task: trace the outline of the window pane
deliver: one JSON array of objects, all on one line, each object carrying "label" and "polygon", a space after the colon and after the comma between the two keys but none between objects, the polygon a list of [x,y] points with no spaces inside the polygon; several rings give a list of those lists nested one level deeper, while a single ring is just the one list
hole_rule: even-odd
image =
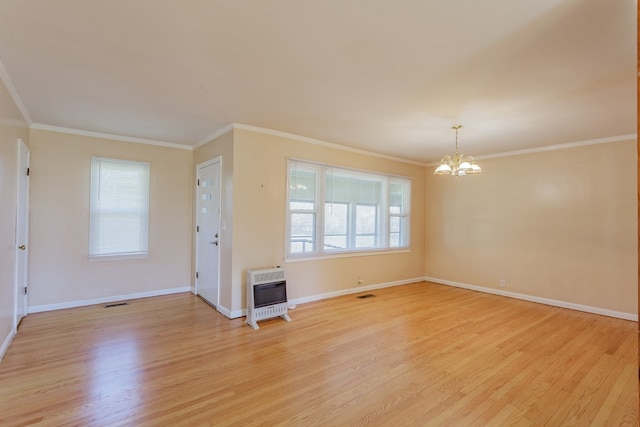
[{"label": "window pane", "polygon": [[304,208],[290,208],[293,209],[315,209],[316,189],[315,190],[317,172],[304,167],[305,166],[298,166],[297,161],[290,170],[289,179],[289,197],[291,202],[307,203]]},{"label": "window pane", "polygon": [[400,181],[396,179],[390,183],[389,188],[389,205],[391,213],[406,213],[408,206],[408,192],[409,188],[408,181],[404,180]]},{"label": "window pane", "polygon": [[[298,254],[313,253],[317,251],[316,235],[317,203],[316,183],[320,172],[319,166],[295,161],[289,161],[288,165],[289,207],[289,219],[290,223],[288,249],[289,254]],[[299,211],[309,211],[305,213]]]},{"label": "window pane", "polygon": [[389,247],[396,248],[400,246],[400,218],[393,216],[389,222]]},{"label": "window pane", "polygon": [[348,205],[343,203],[325,203],[325,234],[331,235],[332,234],[342,234],[346,235],[347,231],[348,217]]},{"label": "window pane", "polygon": [[314,252],[315,248],[315,236],[314,229],[316,213],[291,213],[291,226],[290,253],[303,253]]},{"label": "window pane", "polygon": [[394,233],[398,233],[400,230],[400,218],[398,217],[391,217],[390,220],[390,232]]},{"label": "window pane", "polygon": [[396,217],[390,217],[390,247],[402,247],[407,246],[407,242],[406,229],[405,224],[407,220],[403,217]]},{"label": "window pane", "polygon": [[408,216],[410,211],[410,181],[398,178],[393,178],[390,183],[389,188],[389,211],[391,215],[389,222],[389,247],[393,248],[402,247],[407,247],[409,240]]},{"label": "window pane", "polygon": [[370,205],[356,205],[356,234],[375,234],[377,226],[377,207]]},{"label": "window pane", "polygon": [[324,240],[324,247],[327,252],[338,250],[347,249],[347,235],[325,235]]},{"label": "window pane", "polygon": [[[327,168],[325,175],[325,187],[324,192],[326,201],[325,208],[325,250],[375,248],[380,239],[376,235],[379,229],[378,216],[378,210],[383,199],[383,189],[387,178],[383,176],[337,168]],[[336,208],[340,204],[344,207],[336,214]],[[328,211],[334,209],[333,213]]]},{"label": "window pane", "polygon": [[348,204],[344,203],[325,203],[325,216],[324,239],[324,245],[326,250],[330,250],[343,249],[347,248],[348,218]]},{"label": "window pane", "polygon": [[376,236],[375,236],[360,235],[356,236],[356,247],[359,248],[374,248],[377,246],[376,243]]},{"label": "window pane", "polygon": [[373,205],[356,205],[356,229],[355,248],[375,248],[379,240],[377,234],[378,227],[377,206]]},{"label": "window pane", "polygon": [[326,174],[325,183],[325,200],[329,201],[344,202],[351,202],[367,204],[380,204],[382,196],[382,185],[384,181],[383,177],[375,175],[335,168],[329,168]]}]

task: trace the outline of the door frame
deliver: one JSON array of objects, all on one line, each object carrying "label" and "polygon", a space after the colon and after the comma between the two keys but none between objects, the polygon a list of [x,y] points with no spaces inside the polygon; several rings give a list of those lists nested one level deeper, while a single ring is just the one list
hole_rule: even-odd
[{"label": "door frame", "polygon": [[[196,177],[195,188],[196,204],[195,217],[194,219],[196,223],[194,228],[195,256],[195,273],[197,273],[199,269],[199,239],[204,238],[198,231],[198,215],[200,211],[200,200],[198,196],[198,191],[200,176],[200,170],[205,167],[218,163],[219,167],[218,174],[219,190],[216,196],[218,199],[219,212],[217,216],[218,226],[217,228],[222,232],[220,225],[221,223],[222,201],[222,156],[218,156],[214,158],[198,164],[196,166]],[[221,249],[222,243],[218,247],[218,257],[217,262],[218,266],[217,271],[217,291],[216,300],[214,305],[217,310],[219,310],[220,302],[220,269]],[[199,295],[198,286],[198,278],[194,276],[194,290],[196,295]],[[221,243],[223,239],[218,239]]]},{"label": "door frame", "polygon": [[[24,290],[28,282],[29,240],[29,207],[30,181],[28,172],[30,165],[30,151],[28,147],[20,137],[17,141],[17,167],[16,206],[15,263],[15,286],[14,329],[16,330],[22,318],[28,314],[28,295]],[[23,254],[19,248],[22,245],[26,246]],[[20,259],[22,255],[23,260],[22,269]]]}]

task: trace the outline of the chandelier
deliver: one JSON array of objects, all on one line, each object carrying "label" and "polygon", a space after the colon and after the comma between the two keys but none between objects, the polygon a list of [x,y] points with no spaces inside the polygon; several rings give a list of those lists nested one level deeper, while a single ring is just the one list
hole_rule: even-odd
[{"label": "chandelier", "polygon": [[474,161],[473,157],[458,153],[458,131],[463,125],[453,125],[452,128],[456,131],[455,152],[453,158],[447,155],[442,159],[440,164],[433,174],[439,175],[445,175],[462,176],[470,174],[481,173],[482,169]]}]

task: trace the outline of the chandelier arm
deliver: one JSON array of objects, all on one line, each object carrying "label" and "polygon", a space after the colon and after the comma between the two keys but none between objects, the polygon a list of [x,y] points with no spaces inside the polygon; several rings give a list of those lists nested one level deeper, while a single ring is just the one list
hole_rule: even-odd
[{"label": "chandelier arm", "polygon": [[458,130],[463,126],[458,124],[451,127],[456,131],[455,140],[455,153],[453,157],[448,156],[448,155],[443,158],[440,165],[434,172],[437,176],[443,174],[457,176],[463,176],[470,174],[481,173],[482,169],[477,164],[472,156],[466,156],[463,154],[458,152]]}]

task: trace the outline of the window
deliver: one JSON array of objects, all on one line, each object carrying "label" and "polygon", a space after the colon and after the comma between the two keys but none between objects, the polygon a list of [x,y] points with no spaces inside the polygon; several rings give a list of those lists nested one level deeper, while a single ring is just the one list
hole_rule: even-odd
[{"label": "window", "polygon": [[357,171],[290,159],[288,166],[288,234],[287,255],[292,257],[309,256],[359,251],[404,248],[409,247],[410,179]]},{"label": "window", "polygon": [[93,157],[91,161],[90,227],[89,238],[89,257],[114,256],[146,256],[148,252],[149,173],[149,163]]}]

